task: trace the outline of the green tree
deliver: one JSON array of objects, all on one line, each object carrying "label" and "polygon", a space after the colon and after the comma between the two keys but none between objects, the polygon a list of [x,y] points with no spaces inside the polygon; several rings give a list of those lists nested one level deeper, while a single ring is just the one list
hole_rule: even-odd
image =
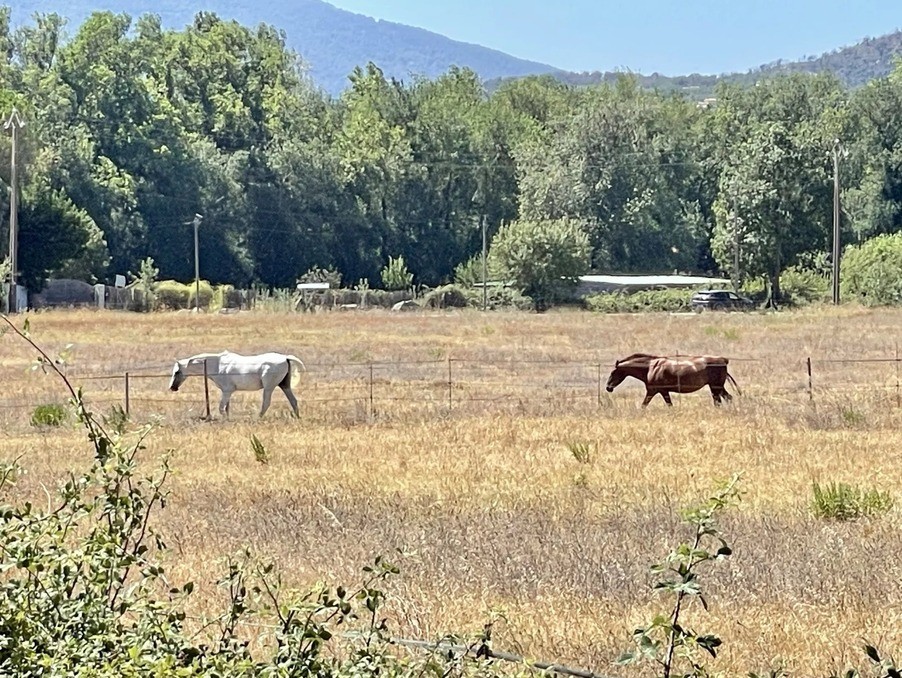
[{"label": "green tree", "polygon": [[665,271],[695,269],[704,234],[704,212],[695,186],[699,183],[692,138],[681,130],[692,127],[699,111],[685,102],[641,91],[634,80],[624,77],[613,86],[603,85],[585,90],[567,118],[520,144],[517,154],[521,172],[520,187],[521,216],[528,219],[575,218],[585,223],[592,247],[592,266],[597,269],[621,271]]},{"label": "green tree", "polygon": [[591,249],[588,237],[579,222],[566,219],[551,221],[535,221],[523,220],[502,226],[492,241],[489,254],[492,268],[514,284],[526,295],[533,299],[538,309],[546,308],[555,302],[567,299],[582,274],[588,269]]},{"label": "green tree", "polygon": [[837,111],[843,104],[843,93],[837,81],[829,76],[794,75],[761,82],[748,90],[732,87],[721,88],[712,127],[720,148],[713,160],[721,164],[718,196],[714,207],[716,223],[712,239],[712,249],[722,269],[733,270],[734,245],[738,239],[743,275],[764,277],[770,288],[769,296],[776,301],[781,297],[779,278],[785,268],[799,263],[801,256],[828,250],[830,225],[832,218],[832,194],[830,150],[842,122]]},{"label": "green tree", "polygon": [[90,281],[103,274],[107,263],[106,245],[98,228],[85,212],[75,207],[68,198],[56,191],[44,189],[24,192],[19,218],[19,251],[18,264],[22,283],[32,291],[41,290],[48,275],[54,272],[69,277],[75,277]]}]

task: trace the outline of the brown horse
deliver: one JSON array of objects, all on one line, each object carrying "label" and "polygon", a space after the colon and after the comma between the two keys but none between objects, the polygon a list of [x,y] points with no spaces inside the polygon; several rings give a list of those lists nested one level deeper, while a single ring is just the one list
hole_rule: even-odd
[{"label": "brown horse", "polygon": [[684,356],[673,358],[637,353],[616,362],[607,382],[606,389],[609,393],[627,377],[633,377],[646,384],[646,395],[641,406],[646,407],[656,394],[660,394],[668,406],[672,405],[670,392],[688,393],[697,391],[707,385],[711,391],[715,406],[720,406],[722,398],[731,402],[732,396],[725,390],[725,384],[728,379],[741,395],[738,385],[727,370],[728,358],[716,356]]}]

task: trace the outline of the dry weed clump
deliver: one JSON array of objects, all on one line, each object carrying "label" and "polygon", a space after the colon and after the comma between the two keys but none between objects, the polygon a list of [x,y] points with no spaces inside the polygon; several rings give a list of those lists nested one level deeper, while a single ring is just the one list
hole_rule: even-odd
[{"label": "dry weed clump", "polygon": [[[812,483],[852,482],[896,494],[902,485],[901,409],[896,400],[896,364],[826,362],[893,356],[902,313],[841,308],[778,315],[606,316],[567,312],[543,314],[453,312],[402,316],[386,313],[286,315],[265,324],[252,313],[217,316],[67,312],[39,314],[32,319],[32,334],[51,350],[75,343],[69,374],[101,412],[123,403],[123,378],[88,379],[130,371],[132,419],[161,419],[142,457],[151,466],[167,450],[173,450],[170,503],[156,524],[173,546],[172,576],[213,585],[222,558],[246,546],[277,561],[292,586],[347,581],[378,553],[395,554],[403,574],[390,590],[391,619],[399,635],[432,638],[448,632],[471,632],[497,614],[495,646],[618,674],[614,661],[629,644],[631,630],[651,614],[648,566],[686,537],[676,514],[720,480],[742,470],[743,503],[722,522],[736,553],[710,574],[710,615],[703,624],[724,639],[716,667],[731,674],[780,665],[795,673],[822,675],[859,661],[861,637],[878,639],[888,649],[902,644],[902,558],[902,521],[898,503],[883,516],[845,524],[819,520],[810,513]],[[15,491],[37,500],[70,470],[84,468],[90,458],[74,427],[30,427],[32,409],[59,396],[57,385],[40,373],[27,372],[29,352],[6,338],[0,339],[0,376],[7,387],[0,406],[0,460],[18,457],[28,470]],[[164,391],[171,360],[191,353],[226,349],[242,352],[281,350],[299,355],[309,367],[298,390],[303,416],[295,422],[277,396],[265,420],[256,419],[259,393],[234,397],[231,421],[203,422],[203,385],[190,379],[177,395]],[[672,410],[657,402],[643,413],[636,385],[610,396],[596,390],[615,358],[637,351],[725,354],[744,394],[731,406],[715,410],[707,393],[677,396]],[[806,357],[813,359],[813,404],[809,399]],[[264,460],[254,453],[253,437],[265,447]]]}]

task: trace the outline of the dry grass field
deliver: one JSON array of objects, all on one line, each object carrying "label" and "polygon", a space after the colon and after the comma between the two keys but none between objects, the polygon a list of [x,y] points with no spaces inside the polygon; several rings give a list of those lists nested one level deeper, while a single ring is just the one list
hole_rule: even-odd
[{"label": "dry grass field", "polygon": [[[403,637],[434,638],[448,632],[475,633],[496,613],[495,648],[626,676],[613,662],[630,644],[630,631],[665,605],[650,592],[648,567],[688,536],[677,511],[711,491],[717,481],[742,470],[743,501],[722,522],[736,553],[704,577],[711,613],[691,615],[692,624],[725,640],[714,669],[733,675],[782,665],[794,675],[821,676],[862,661],[862,638],[890,651],[902,649],[902,444],[898,362],[827,362],[898,356],[902,311],[827,308],[776,314],[606,316],[568,311],[543,314],[448,312],[420,314],[362,313],[191,315],[75,311],[32,314],[31,336],[52,353],[73,344],[69,375],[100,413],[124,401],[124,373],[130,372],[130,407],[134,420],[160,419],[143,456],[149,466],[174,449],[170,502],[156,521],[172,548],[167,565],[172,580],[193,580],[204,589],[198,605],[213,608],[224,557],[245,547],[276,562],[292,586],[359,581],[361,567],[383,553],[403,570],[388,588],[393,631]],[[68,471],[87,467],[90,451],[77,428],[38,429],[28,424],[34,406],[65,399],[52,377],[26,369],[34,356],[27,345],[8,334],[0,339],[0,460],[20,459],[28,472],[15,491],[38,499]],[[302,418],[295,422],[278,391],[266,419],[258,420],[259,393],[234,396],[230,421],[203,422],[203,380],[191,378],[180,393],[168,393],[166,375],[176,357],[228,348],[243,353],[274,350],[297,354],[308,364],[301,384]],[[597,392],[614,359],[633,352],[726,354],[744,396],[716,411],[707,392],[676,397],[670,410],[657,398],[645,412],[638,408],[643,391],[634,381],[611,394]],[[814,482],[846,482],[891,492],[899,505],[878,518],[844,523],[815,518],[810,510]],[[256,462],[250,441],[253,434],[266,445],[269,463]],[[592,452],[583,464],[571,452],[576,442]],[[812,358],[814,399],[809,402],[807,358]]]}]

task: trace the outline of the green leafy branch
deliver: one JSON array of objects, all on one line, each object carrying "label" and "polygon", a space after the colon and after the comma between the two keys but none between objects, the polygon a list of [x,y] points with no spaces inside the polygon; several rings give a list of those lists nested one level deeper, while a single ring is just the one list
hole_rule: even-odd
[{"label": "green leafy branch", "polygon": [[618,663],[629,664],[643,661],[656,663],[661,669],[664,678],[669,678],[677,669],[678,665],[689,664],[681,676],[701,676],[708,675],[698,656],[699,648],[715,659],[722,640],[715,635],[697,633],[683,625],[682,618],[689,604],[696,600],[707,611],[708,605],[702,590],[698,571],[701,566],[721,560],[732,555],[732,549],[723,537],[718,527],[717,520],[721,511],[739,501],[738,482],[740,476],[736,475],[703,503],[682,512],[682,519],[694,528],[692,540],[680,544],[660,563],[652,567],[652,572],[660,577],[653,585],[655,591],[671,596],[674,604],[668,613],[656,615],[648,626],[637,628],[632,634],[636,649],[622,655]]}]

